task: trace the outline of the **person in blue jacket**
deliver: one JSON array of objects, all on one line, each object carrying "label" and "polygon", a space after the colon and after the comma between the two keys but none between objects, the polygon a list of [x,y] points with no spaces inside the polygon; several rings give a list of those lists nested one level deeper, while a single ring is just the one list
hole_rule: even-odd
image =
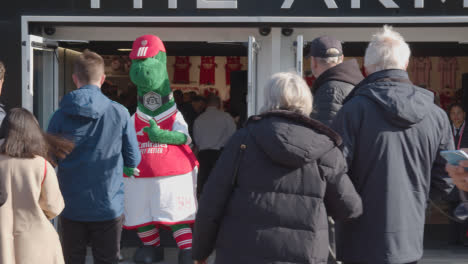
[{"label": "person in blue jacket", "polygon": [[71,140],[75,143],[75,149],[64,159],[58,163],[58,177],[60,186],[65,202],[65,208],[60,218],[64,256],[66,264],[85,263],[87,242],[90,241],[93,251],[94,263],[117,263],[119,258],[124,203],[123,172],[132,177],[141,158],[134,127],[127,110],[121,105],[109,99],[101,92],[100,88],[105,79],[103,58],[97,54],[86,50],[76,60],[74,64],[73,80],[78,89],[64,96],[57,111],[53,115],[49,123],[48,132],[62,136]]}]

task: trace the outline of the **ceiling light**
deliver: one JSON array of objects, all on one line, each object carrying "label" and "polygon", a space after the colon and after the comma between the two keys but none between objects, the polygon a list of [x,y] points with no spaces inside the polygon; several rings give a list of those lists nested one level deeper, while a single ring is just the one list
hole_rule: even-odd
[{"label": "ceiling light", "polygon": [[132,49],[124,48],[120,48],[116,50],[124,52],[132,51]]}]

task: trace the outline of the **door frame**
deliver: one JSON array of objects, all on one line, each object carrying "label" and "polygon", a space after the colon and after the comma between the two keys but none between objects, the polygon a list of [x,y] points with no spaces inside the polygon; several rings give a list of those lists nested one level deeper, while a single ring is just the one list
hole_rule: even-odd
[{"label": "door frame", "polygon": [[[43,83],[42,84],[43,87],[52,87],[52,109],[55,110],[58,106],[58,95],[59,91],[58,88],[59,84],[58,77],[58,65],[59,65],[57,52],[58,46],[58,42],[53,40],[34,35],[27,35],[27,40],[22,42],[22,48],[25,55],[23,58],[23,72],[24,74],[22,79],[23,83],[22,87],[22,106],[32,112],[34,108],[34,86],[35,82],[34,77],[34,51],[43,51],[49,53],[42,61],[45,72],[46,78],[42,79]],[[47,78],[51,75],[52,79]],[[38,110],[43,112],[43,109]]]}]

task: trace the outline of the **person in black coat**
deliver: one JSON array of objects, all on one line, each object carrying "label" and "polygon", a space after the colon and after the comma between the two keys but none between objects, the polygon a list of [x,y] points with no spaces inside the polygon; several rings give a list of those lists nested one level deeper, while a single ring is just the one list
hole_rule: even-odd
[{"label": "person in black coat", "polygon": [[342,153],[338,147],[341,143],[341,138],[332,130],[321,123],[308,117],[312,109],[312,98],[309,88],[302,78],[292,73],[279,73],[274,75],[265,89],[266,105],[261,115],[250,118],[245,128],[240,129],[229,141],[210,175],[202,193],[194,228],[193,249],[192,254],[196,264],[206,263],[206,258],[216,249],[216,264],[317,263],[327,263],[328,254],[328,216],[342,220],[357,217],[363,212],[361,200],[347,174],[347,166]]},{"label": "person in black coat", "polygon": [[314,101],[314,108],[311,117],[320,121],[326,125],[330,126],[334,118],[343,105],[345,100],[357,84],[362,81],[364,77],[360,69],[359,65],[355,59],[344,61],[342,45],[340,41],[331,36],[322,36],[315,39],[311,42],[308,56],[311,58],[311,68],[313,75],[317,78],[313,85]]},{"label": "person in black coat", "polygon": [[349,175],[362,199],[365,210],[359,218],[344,222],[337,222],[337,259],[347,264],[393,264],[414,263],[422,259],[425,218],[425,213],[428,199],[437,200],[446,195],[453,189],[453,184],[444,169],[447,163],[440,155],[440,151],[453,150],[454,146],[447,115],[442,109],[434,104],[434,96],[432,92],[412,84],[406,71],[410,55],[410,48],[401,35],[390,27],[386,26],[373,35],[365,54],[365,66],[368,77],[354,88],[353,95],[336,116],[331,126],[343,137],[343,152],[350,168]]},{"label": "person in black coat", "polygon": [[[468,148],[468,130],[466,127],[466,113],[463,108],[461,104],[456,103],[451,105],[448,110],[449,115],[451,124],[452,132],[456,149]],[[457,245],[462,244],[467,244],[468,242],[467,236],[468,224],[466,223],[460,223],[450,220],[449,243]],[[450,193],[449,197],[450,211],[453,212],[457,207],[460,203],[460,194],[458,188],[454,188],[454,190]]]}]

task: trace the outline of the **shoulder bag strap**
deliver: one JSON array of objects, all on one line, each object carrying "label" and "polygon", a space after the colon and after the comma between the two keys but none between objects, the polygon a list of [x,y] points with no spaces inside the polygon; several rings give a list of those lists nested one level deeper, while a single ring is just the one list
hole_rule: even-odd
[{"label": "shoulder bag strap", "polygon": [[235,162],[235,166],[233,171],[232,182],[232,186],[237,186],[238,171],[240,166],[240,162],[243,156],[246,149],[247,149],[246,140],[248,136],[250,133],[249,129],[246,126],[246,133],[241,142],[239,146],[238,154],[237,154]]}]

